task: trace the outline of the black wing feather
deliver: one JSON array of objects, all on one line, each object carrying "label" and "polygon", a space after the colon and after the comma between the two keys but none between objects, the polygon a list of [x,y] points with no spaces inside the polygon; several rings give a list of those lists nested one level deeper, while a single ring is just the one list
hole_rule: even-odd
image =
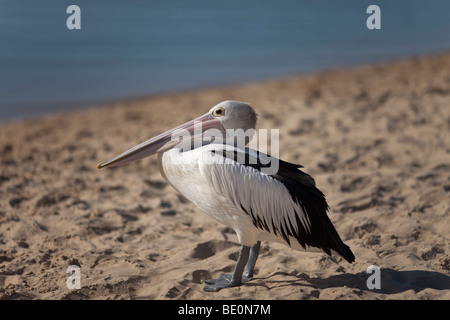
[{"label": "black wing feather", "polygon": [[[258,216],[254,214],[252,208],[245,208],[241,205],[242,210],[248,214],[252,219],[254,224],[257,228],[278,234],[290,245],[290,241],[289,236],[294,237],[304,249],[306,245],[322,249],[327,254],[331,255],[331,249],[340,254],[343,258],[349,262],[353,262],[355,258],[350,248],[344,244],[326,213],[329,209],[325,196],[316,186],[314,179],[308,174],[300,170],[303,166],[287,162],[279,159],[279,168],[277,173],[270,176],[283,184],[289,192],[293,201],[300,205],[304,212],[308,217],[311,224],[309,232],[304,228],[298,213],[295,214],[296,220],[296,228],[291,224],[294,223],[287,218],[288,228],[277,229],[272,220],[272,228],[270,228],[266,220],[262,221]],[[253,157],[250,162],[250,156],[246,151],[245,156],[245,161],[242,161],[242,151],[235,150],[234,153],[229,151],[224,150],[222,151],[211,151],[214,153],[220,153],[223,157],[232,159],[237,162],[243,165],[249,166],[259,171],[270,165],[259,161],[259,152],[257,162]],[[298,229],[298,233],[293,231]]]}]

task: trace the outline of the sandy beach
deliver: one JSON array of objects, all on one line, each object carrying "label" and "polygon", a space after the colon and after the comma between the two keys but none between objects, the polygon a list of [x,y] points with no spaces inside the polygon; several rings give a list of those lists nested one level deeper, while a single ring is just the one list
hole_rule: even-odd
[{"label": "sandy beach", "polygon": [[[284,299],[450,299],[450,53],[383,63],[207,89],[146,97],[45,117],[0,124],[0,299]],[[223,100],[240,100],[251,104],[259,115],[258,128],[278,128],[280,132],[280,158],[303,166],[326,196],[330,207],[329,216],[345,243],[349,245],[357,259],[351,265],[341,258],[324,254],[299,252],[280,244],[263,242],[254,280],[240,287],[225,289],[215,293],[203,292],[203,281],[233,270],[239,247],[235,233],[205,215],[164,181],[157,168],[157,157],[152,157],[123,167],[97,170],[96,165],[157,134],[202,114]],[[66,286],[68,265],[80,265],[81,289],[70,289]],[[369,289],[367,267],[377,264],[381,271],[381,289]]]}]

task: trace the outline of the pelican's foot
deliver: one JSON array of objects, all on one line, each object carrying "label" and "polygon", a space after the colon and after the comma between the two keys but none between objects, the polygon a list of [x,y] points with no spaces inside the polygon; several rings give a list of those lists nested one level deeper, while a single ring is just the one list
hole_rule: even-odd
[{"label": "pelican's foot", "polygon": [[252,278],[244,276],[242,277],[242,281],[238,282],[232,280],[233,276],[232,274],[222,274],[219,278],[210,280],[209,281],[203,280],[202,281],[206,286],[202,289],[206,292],[217,292],[225,288],[240,286],[242,284],[252,279]]}]

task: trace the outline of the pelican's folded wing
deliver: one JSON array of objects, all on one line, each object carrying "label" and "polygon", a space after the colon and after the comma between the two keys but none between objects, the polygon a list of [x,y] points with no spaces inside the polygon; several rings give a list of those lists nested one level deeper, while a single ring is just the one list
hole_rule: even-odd
[{"label": "pelican's folded wing", "polygon": [[269,175],[260,170],[266,165],[269,156],[261,154],[251,149],[240,149],[227,145],[212,148],[208,165],[201,171],[208,182],[225,197],[231,200],[238,209],[243,211],[250,216],[255,227],[269,232],[284,239],[287,244],[291,246],[290,237],[295,238],[303,248],[307,246],[316,247],[321,249],[328,254],[331,254],[331,249],[337,252],[350,262],[354,261],[354,256],[349,247],[343,243],[327,214],[328,206],[324,195],[316,186],[312,177],[298,169],[302,166],[279,160],[279,167],[277,173]]}]

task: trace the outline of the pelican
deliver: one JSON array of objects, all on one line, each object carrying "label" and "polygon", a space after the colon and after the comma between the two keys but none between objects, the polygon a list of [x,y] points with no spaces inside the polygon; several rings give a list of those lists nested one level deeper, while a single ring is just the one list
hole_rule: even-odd
[{"label": "pelican", "polygon": [[[262,240],[279,242],[299,250],[324,252],[329,255],[338,254],[351,264],[355,258],[351,249],[342,241],[327,214],[329,208],[324,195],[317,187],[313,178],[301,170],[302,166],[283,161],[245,146],[251,138],[251,134],[244,136],[244,146],[236,144],[236,139],[226,139],[229,130],[236,130],[240,129],[244,132],[254,132],[258,116],[250,105],[239,101],[224,101],[211,108],[206,114],[148,140],[130,149],[107,161],[97,165],[98,169],[123,165],[157,153],[159,169],[164,179],[206,214],[234,230],[240,244],[239,256],[232,274],[222,274],[219,278],[205,281],[204,291],[215,292],[225,288],[239,286],[252,279]],[[277,162],[277,172],[265,172],[270,162]],[[215,130],[209,137],[205,138],[211,130]]]}]

